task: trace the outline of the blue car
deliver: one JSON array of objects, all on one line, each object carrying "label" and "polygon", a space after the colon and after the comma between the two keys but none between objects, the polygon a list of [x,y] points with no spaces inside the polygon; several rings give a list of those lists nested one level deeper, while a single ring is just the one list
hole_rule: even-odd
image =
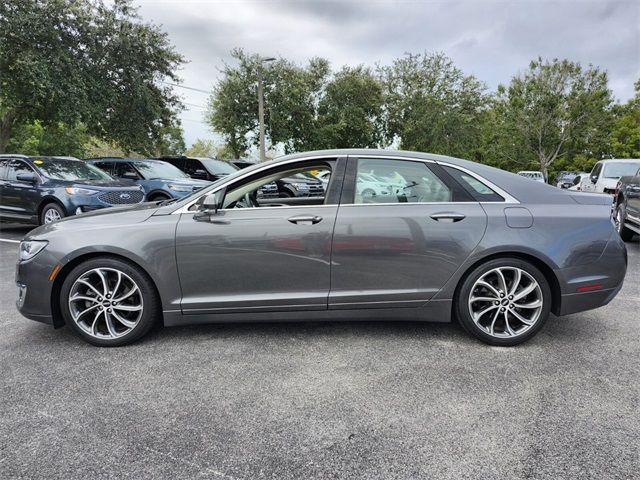
[{"label": "blue car", "polygon": [[193,179],[176,167],[164,161],[150,159],[118,158],[108,157],[110,158],[97,158],[87,159],[87,162],[96,166],[115,178],[131,180],[141,186],[144,190],[148,201],[158,201],[181,198],[210,184],[208,181]]},{"label": "blue car", "polygon": [[103,208],[119,205],[129,205],[143,202],[145,198],[143,189],[132,182],[115,180],[101,170],[80,160],[69,157],[31,157],[23,155],[0,155],[0,220],[25,223],[42,224],[50,223],[65,217]]}]

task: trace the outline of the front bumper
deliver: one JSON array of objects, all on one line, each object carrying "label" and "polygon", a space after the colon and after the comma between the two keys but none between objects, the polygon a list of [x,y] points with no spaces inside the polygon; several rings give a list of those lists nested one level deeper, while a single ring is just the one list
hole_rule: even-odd
[{"label": "front bumper", "polygon": [[27,261],[19,261],[16,266],[15,280],[17,289],[17,293],[16,306],[19,312],[26,318],[49,324],[54,324],[51,304],[53,281],[49,281],[49,277],[53,268],[57,263],[45,249],[32,259]]}]

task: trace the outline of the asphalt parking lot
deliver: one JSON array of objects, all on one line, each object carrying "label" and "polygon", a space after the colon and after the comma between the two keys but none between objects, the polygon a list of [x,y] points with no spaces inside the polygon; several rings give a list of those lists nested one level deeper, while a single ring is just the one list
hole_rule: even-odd
[{"label": "asphalt parking lot", "polygon": [[[0,240],[0,478],[204,478],[225,479],[442,478],[629,479],[640,476],[640,247],[637,240],[629,246],[629,269],[623,290],[611,304],[600,309],[563,318],[552,317],[542,332],[529,343],[515,348],[488,347],[469,338],[455,325],[403,323],[323,323],[222,325],[160,329],[133,346],[101,350],[84,343],[66,329],[59,330],[24,319],[15,311],[13,273],[18,244]],[[18,240],[29,228],[2,225],[1,239]]]}]

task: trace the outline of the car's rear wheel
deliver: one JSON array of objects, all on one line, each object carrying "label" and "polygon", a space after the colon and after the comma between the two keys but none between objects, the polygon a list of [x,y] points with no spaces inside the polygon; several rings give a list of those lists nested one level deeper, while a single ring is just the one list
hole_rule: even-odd
[{"label": "car's rear wheel", "polygon": [[62,285],[60,306],[66,323],[87,342],[99,346],[120,346],[136,341],[149,331],[160,315],[160,302],[156,291],[152,282],[142,270],[136,266],[120,259],[106,257],[91,259],[79,265],[71,271]]},{"label": "car's rear wheel", "polygon": [[635,232],[631,230],[625,226],[626,212],[625,205],[622,203],[618,205],[615,214],[614,221],[616,229],[620,236],[623,241],[628,242],[632,240]]},{"label": "car's rear wheel", "polygon": [[54,222],[59,220],[65,217],[66,215],[62,207],[56,203],[49,203],[43,207],[40,216],[40,224],[42,225]]},{"label": "car's rear wheel", "polygon": [[502,258],[489,261],[477,267],[466,276],[456,296],[455,302],[456,316],[464,329],[484,342],[492,345],[507,346],[517,345],[533,337],[542,327],[548,318],[551,305],[551,292],[548,281],[538,268],[525,260]]}]

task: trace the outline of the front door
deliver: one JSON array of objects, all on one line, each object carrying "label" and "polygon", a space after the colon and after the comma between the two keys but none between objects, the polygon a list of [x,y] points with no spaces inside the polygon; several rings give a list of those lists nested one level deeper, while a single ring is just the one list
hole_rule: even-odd
[{"label": "front door", "polygon": [[355,185],[351,193],[344,184],[343,197],[336,222],[332,251],[331,291],[329,301],[329,309],[364,308],[416,307],[432,298],[444,285],[477,246],[484,234],[487,222],[485,211],[453,178],[436,165],[414,160],[350,158],[350,169],[356,168]]},{"label": "front door", "polygon": [[198,206],[181,215],[176,234],[176,252],[183,298],[182,309],[184,314],[195,314],[326,309],[330,279],[330,247],[337,210],[337,197],[342,180],[342,175],[335,175],[324,197],[262,199],[256,194],[262,186],[283,177],[302,172],[335,171],[340,161],[334,159],[325,161],[307,161],[284,167],[280,166],[241,179],[227,186],[221,208],[207,219],[198,214]]},{"label": "front door", "polygon": [[23,181],[18,179],[18,175],[23,174],[27,174],[36,175],[34,171],[28,164],[21,160],[12,160],[9,164],[5,171],[5,177],[2,181],[2,203],[3,215],[23,219],[27,219],[37,215],[37,209],[40,198],[40,192],[37,183]]}]

